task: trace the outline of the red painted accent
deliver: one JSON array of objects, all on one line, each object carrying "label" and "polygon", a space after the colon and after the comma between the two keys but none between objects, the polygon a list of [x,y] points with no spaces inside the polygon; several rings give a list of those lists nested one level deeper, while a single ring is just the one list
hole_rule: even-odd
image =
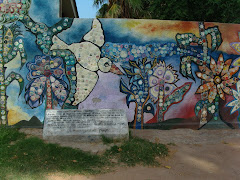
[{"label": "red painted accent", "polygon": [[[173,104],[177,104],[183,101],[184,97],[186,94],[191,88],[192,82],[188,82],[186,83],[181,86],[177,88],[170,94],[164,98],[164,102],[165,100],[165,99],[169,97],[171,94],[179,89],[181,89],[183,86],[190,85],[190,87],[183,95],[183,97],[181,101],[172,103],[171,105],[167,107],[167,109],[163,114],[163,118],[165,114],[168,110]],[[187,116],[183,116],[186,118],[195,116],[194,111],[190,110],[192,109],[192,106],[190,106],[186,108],[186,104],[184,107],[184,111],[182,112],[185,112],[189,115]],[[146,122],[147,124],[152,123],[157,123],[157,121],[158,113],[160,108],[158,105],[158,107],[155,114],[153,118]],[[189,110],[191,111],[188,111]]]},{"label": "red painted accent", "polygon": [[153,118],[146,122],[146,124],[157,123],[157,113],[156,113]]}]

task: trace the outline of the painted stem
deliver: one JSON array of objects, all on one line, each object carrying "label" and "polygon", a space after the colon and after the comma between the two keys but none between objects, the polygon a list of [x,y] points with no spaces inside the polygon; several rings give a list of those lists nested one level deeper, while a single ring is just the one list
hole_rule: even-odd
[{"label": "painted stem", "polygon": [[143,129],[144,121],[144,114],[143,110],[145,105],[149,99],[149,96],[145,97],[147,98],[143,97],[145,99],[144,103],[136,103],[135,113],[134,120],[134,129]]},{"label": "painted stem", "polygon": [[216,120],[220,119],[219,106],[219,100],[220,98],[218,94],[215,99],[215,111],[214,118],[212,119]]},{"label": "painted stem", "polygon": [[[205,32],[205,27],[203,22],[199,22],[199,30],[200,36],[203,42],[202,47],[203,45],[203,61],[206,61],[208,57],[208,46],[207,39],[205,33],[202,32]],[[205,122],[205,123],[207,122],[206,117],[207,114],[203,114],[206,112],[204,111],[202,111],[201,114],[201,121]],[[208,99],[205,97],[208,97],[208,92],[203,92],[201,95],[201,99],[204,100]],[[207,109],[207,105],[205,103],[203,109]],[[201,80],[201,84],[203,84],[206,82],[203,80]]]},{"label": "painted stem", "polygon": [[[1,43],[0,50],[0,98],[1,104],[0,121],[0,125],[3,124],[7,124],[7,118],[6,101],[6,94],[5,77],[5,71],[4,67],[3,54],[4,48],[3,43]],[[2,42],[3,42],[4,34],[4,29],[3,25],[0,25],[0,37]]]},{"label": "painted stem", "polygon": [[161,122],[164,121],[164,115],[162,111],[162,110],[164,103],[164,86],[161,86],[159,92],[158,103],[157,101],[158,104],[157,105],[159,106],[159,110],[157,116],[157,120],[159,124]]},{"label": "painted stem", "polygon": [[238,117],[237,117],[239,129],[240,127],[240,107],[238,110]]},{"label": "painted stem", "polygon": [[[144,114],[143,110],[145,105],[149,99],[149,95],[148,91],[149,90],[145,91],[141,98],[140,102],[136,102],[135,114],[134,119],[134,124],[133,128],[136,129],[143,129],[144,119]],[[146,77],[144,79],[144,83],[143,90],[148,89],[148,81]],[[143,103],[142,101],[143,99]]]},{"label": "painted stem", "polygon": [[49,78],[48,77],[46,82],[47,88],[47,94],[46,105],[46,109],[53,109],[52,104],[53,104],[52,101],[52,94],[51,87],[51,83]]},{"label": "painted stem", "polygon": [[143,112],[142,108],[143,110],[142,105],[142,103],[136,103],[135,113],[134,120],[134,129],[141,129],[142,127],[141,128],[141,123],[143,120],[143,115],[142,110]]}]

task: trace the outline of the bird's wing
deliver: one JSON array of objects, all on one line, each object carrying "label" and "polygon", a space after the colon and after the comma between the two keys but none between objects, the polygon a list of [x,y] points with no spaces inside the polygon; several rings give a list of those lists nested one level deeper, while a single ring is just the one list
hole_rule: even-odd
[{"label": "bird's wing", "polygon": [[84,68],[79,64],[76,64],[77,81],[76,88],[76,92],[74,96],[75,102],[74,100],[73,105],[76,105],[84,101],[89,95],[91,93],[97,82],[99,77],[98,78],[98,74],[95,72],[90,71]]},{"label": "bird's wing", "polygon": [[98,47],[102,47],[104,43],[104,36],[102,26],[99,20],[98,19],[94,19],[92,25],[92,29],[85,35],[83,39],[86,41],[92,42],[93,43],[97,45]]}]

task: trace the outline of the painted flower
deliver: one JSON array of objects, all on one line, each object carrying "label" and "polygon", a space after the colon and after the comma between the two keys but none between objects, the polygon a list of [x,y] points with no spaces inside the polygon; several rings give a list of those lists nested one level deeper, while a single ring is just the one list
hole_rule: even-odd
[{"label": "painted flower", "polygon": [[25,15],[28,14],[28,10],[29,10],[31,4],[31,0],[0,0],[0,23],[10,23],[22,18],[24,14]]},{"label": "painted flower", "polygon": [[[240,53],[240,42],[233,42],[235,43],[230,43],[230,45],[239,55]],[[234,60],[232,64],[234,66],[238,66],[239,68],[240,64],[240,58],[238,58]],[[240,73],[238,73],[238,78],[240,78]]]},{"label": "painted flower", "polygon": [[238,82],[238,78],[234,77],[231,77],[238,71],[239,67],[235,67],[230,69],[229,68],[233,60],[229,59],[224,62],[224,60],[222,54],[221,54],[218,59],[217,64],[213,58],[211,58],[210,66],[210,70],[208,67],[204,66],[199,66],[199,68],[201,72],[196,72],[197,77],[198,77],[206,82],[197,89],[196,93],[202,93],[208,91],[209,91],[208,99],[211,104],[214,100],[217,94],[219,94],[220,98],[224,100],[225,100],[224,92],[225,94],[231,95],[233,94],[232,90],[230,87]]},{"label": "painted flower", "polygon": [[232,107],[231,114],[232,114],[237,111],[240,107],[240,81],[238,81],[236,85],[237,89],[237,91],[233,89],[232,92],[233,90],[233,96],[235,99],[227,104],[226,106],[231,107]]},{"label": "painted flower", "polygon": [[63,80],[64,72],[63,64],[61,58],[57,57],[53,59],[49,56],[36,56],[35,58],[35,62],[33,63],[29,63],[28,62],[27,67],[29,70],[28,79],[30,82],[26,87],[25,99],[29,105],[33,108],[37,107],[42,104],[42,103],[46,93],[47,96],[47,108],[51,108],[51,106],[52,98],[58,101],[59,104],[62,105],[66,99],[68,94],[67,85]]},{"label": "painted flower", "polygon": [[175,84],[179,79],[178,78],[178,74],[177,76],[176,72],[171,65],[166,66],[164,61],[161,62],[153,68],[153,71],[149,72],[150,76],[149,78],[150,96],[153,102],[156,103],[159,98],[159,95],[163,97],[162,98],[168,95],[177,87]]}]

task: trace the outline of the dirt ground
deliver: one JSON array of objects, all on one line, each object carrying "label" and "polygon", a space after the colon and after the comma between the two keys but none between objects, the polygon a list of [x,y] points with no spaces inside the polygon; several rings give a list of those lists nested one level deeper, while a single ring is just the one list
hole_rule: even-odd
[{"label": "dirt ground", "polygon": [[[196,180],[200,179],[217,180],[236,180],[240,179],[240,130],[201,130],[179,129],[174,130],[132,130],[132,135],[147,139],[153,142],[167,143],[170,150],[170,156],[163,160],[161,160],[162,164],[161,167],[146,167],[142,166],[130,167],[115,167],[112,172],[95,176],[84,176],[80,175],[70,176],[63,174],[52,174],[48,176],[48,180],[124,180],[182,180]],[[96,149],[94,153],[100,153],[105,147],[101,144],[94,144],[86,145],[88,144],[64,143],[62,145],[71,146],[75,148],[79,148],[83,147],[83,150],[87,150],[94,147]],[[41,137],[41,130],[24,129],[23,131],[29,134],[33,134]]]}]

